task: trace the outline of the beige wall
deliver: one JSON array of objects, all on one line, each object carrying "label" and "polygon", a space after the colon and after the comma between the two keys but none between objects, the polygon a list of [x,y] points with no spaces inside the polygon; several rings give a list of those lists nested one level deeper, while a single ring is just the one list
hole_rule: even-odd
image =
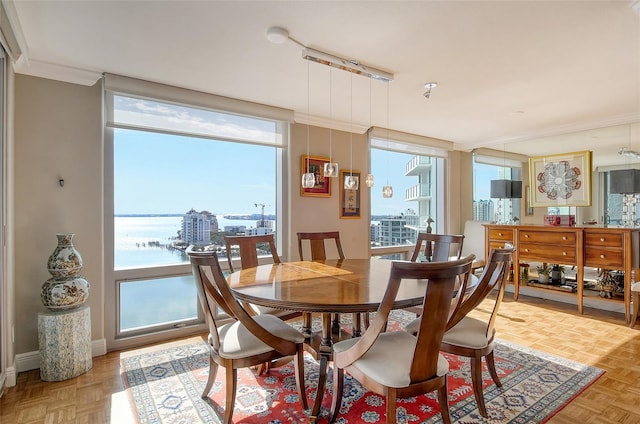
[{"label": "beige wall", "polygon": [[[56,233],[75,233],[74,243],[84,259],[81,274],[90,282],[90,294],[88,302],[91,308],[93,340],[104,338],[103,309],[104,305],[103,288],[103,160],[101,114],[101,85],[87,87],[16,74],[15,83],[15,123],[14,182],[15,201],[13,208],[15,219],[15,350],[17,354],[38,350],[37,323],[37,312],[46,311],[40,300],[41,286],[50,276],[47,270],[47,259],[56,246]],[[59,186],[58,178],[65,178],[64,188]]]},{"label": "beige wall", "polygon": [[[381,190],[379,183],[370,189],[362,181],[368,172],[369,166],[368,144],[366,135],[353,134],[351,139],[349,132],[331,130],[331,150],[333,161],[338,163],[341,171],[350,169],[350,144],[352,139],[353,151],[353,170],[361,172],[360,190],[361,198],[361,219],[340,219],[339,199],[341,186],[338,178],[331,178],[331,197],[309,197],[300,195],[301,177],[301,158],[307,151],[307,125],[293,124],[291,132],[291,146],[289,152],[290,171],[289,186],[290,217],[288,258],[294,259],[298,258],[296,233],[300,231],[340,231],[343,248],[348,258],[369,258],[369,214],[370,190]],[[309,127],[310,140],[309,155],[314,156],[329,157],[330,146],[328,128]]]}]

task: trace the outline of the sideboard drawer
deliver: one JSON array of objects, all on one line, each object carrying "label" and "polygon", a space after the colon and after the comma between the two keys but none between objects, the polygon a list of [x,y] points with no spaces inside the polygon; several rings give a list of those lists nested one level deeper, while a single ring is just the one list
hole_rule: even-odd
[{"label": "sideboard drawer", "polygon": [[493,241],[496,240],[502,240],[507,241],[513,243],[513,230],[511,229],[493,229],[493,228],[489,230],[489,240]]},{"label": "sideboard drawer", "polygon": [[521,258],[536,259],[542,262],[559,263],[575,263],[576,257],[576,250],[574,246],[564,246],[556,244],[523,243],[522,243],[519,245],[519,255]]},{"label": "sideboard drawer", "polygon": [[576,232],[542,231],[532,231],[522,230],[519,234],[519,239],[520,243],[539,243],[549,245],[559,244],[562,245],[575,245],[576,241]]},{"label": "sideboard drawer", "polygon": [[489,248],[492,249],[501,249],[505,248],[505,243],[512,243],[509,241],[502,242],[496,241],[491,241],[489,244]]},{"label": "sideboard drawer", "polygon": [[613,247],[618,248],[622,248],[624,240],[623,239],[623,234],[619,233],[615,233],[595,232],[590,231],[585,233],[585,245],[590,246]]},{"label": "sideboard drawer", "polygon": [[601,248],[590,246],[585,248],[585,265],[587,266],[599,268],[618,269],[624,268],[624,258],[622,249],[610,248]]}]

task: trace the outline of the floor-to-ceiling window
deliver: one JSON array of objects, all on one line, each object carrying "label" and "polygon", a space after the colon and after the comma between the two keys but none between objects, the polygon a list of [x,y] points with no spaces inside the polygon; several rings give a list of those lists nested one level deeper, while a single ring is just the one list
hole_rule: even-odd
[{"label": "floor-to-ceiling window", "polygon": [[[527,158],[519,158],[514,155],[488,149],[478,149],[482,151],[474,152],[473,171],[473,219],[479,221],[510,222],[513,216],[521,220],[520,214],[522,198],[500,199],[491,197],[491,180],[507,180],[522,181],[522,162]],[[523,186],[522,193],[528,188]]]},{"label": "floor-to-ceiling window", "polygon": [[223,236],[269,231],[278,234],[281,228],[277,213],[282,204],[280,189],[281,167],[287,125],[281,121],[218,110],[198,104],[178,103],[165,98],[111,89],[107,77],[105,146],[107,182],[105,224],[107,245],[105,262],[110,278],[106,280],[111,318],[112,331],[108,338],[112,346],[131,344],[136,338],[163,337],[201,327],[203,322],[185,249],[190,245],[208,245],[219,252],[221,263],[226,264]]},{"label": "floor-to-ceiling window", "polygon": [[[375,186],[371,192],[371,210],[370,241],[372,247],[415,244],[418,232],[425,232],[429,228],[433,233],[444,230],[443,193],[445,159],[447,152],[444,148],[421,145],[403,140],[394,132],[388,137],[386,130],[374,129],[370,135],[370,169],[375,178]],[[385,186],[392,188],[393,192],[391,196],[382,193]]]}]

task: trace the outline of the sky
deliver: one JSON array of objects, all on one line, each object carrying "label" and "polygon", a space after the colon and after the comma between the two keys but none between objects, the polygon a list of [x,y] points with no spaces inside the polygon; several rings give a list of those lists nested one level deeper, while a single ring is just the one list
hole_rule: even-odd
[{"label": "sky", "polygon": [[[275,214],[275,152],[273,148],[195,138],[179,137],[155,133],[117,129],[114,136],[115,214],[184,213],[192,208],[198,211],[205,210],[218,214],[260,213],[262,209],[254,204],[264,204],[266,214]],[[412,155],[402,154],[390,154],[374,149],[372,155],[372,169],[376,182],[372,188],[372,213],[377,214],[399,214],[409,208],[415,208],[415,203],[404,201],[406,189],[416,184],[416,178],[403,176],[406,163],[411,159]],[[382,186],[388,183],[394,187],[394,197],[387,199],[382,197]],[[369,189],[361,181],[362,189]],[[345,170],[344,164],[339,165]]]},{"label": "sky", "polygon": [[127,130],[116,130],[114,155],[115,177],[115,214],[150,213],[184,213],[193,208],[198,211],[206,210],[216,214],[239,213],[260,213],[261,209],[254,204],[265,204],[265,213],[275,213],[275,152],[273,148],[250,145]]},{"label": "sky", "polygon": [[[242,214],[261,213],[263,203],[267,214],[275,214],[275,200],[276,150],[272,147],[220,141],[206,138],[186,137],[116,128],[114,134],[115,214],[138,214],[159,213],[182,214],[193,208],[198,211],[206,210],[216,214]],[[129,97],[115,96],[115,122],[176,130],[188,133],[197,133],[209,136],[250,139],[264,142],[274,138],[274,124],[270,121],[240,117],[200,109],[183,107]],[[397,215],[408,209],[417,209],[417,203],[405,201],[406,190],[418,183],[416,177],[404,177],[405,166],[414,155],[371,149],[371,170],[375,178],[375,183],[371,190],[372,215]],[[475,181],[487,181],[498,177],[499,166],[475,165]],[[474,184],[475,199],[489,199],[489,184]],[[382,198],[383,185],[392,185],[394,192],[393,198]],[[361,189],[369,189],[361,180]],[[342,170],[347,169],[346,164],[339,164]]]}]

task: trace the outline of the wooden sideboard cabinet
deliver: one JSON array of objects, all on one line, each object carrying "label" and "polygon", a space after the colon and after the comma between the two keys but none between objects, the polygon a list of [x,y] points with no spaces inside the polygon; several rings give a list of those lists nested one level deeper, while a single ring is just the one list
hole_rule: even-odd
[{"label": "wooden sideboard cabinet", "polygon": [[630,228],[586,227],[558,227],[535,225],[510,225],[489,224],[485,226],[485,250],[488,254],[491,248],[503,247],[506,242],[515,246],[513,279],[514,289],[514,300],[518,299],[521,280],[519,269],[520,262],[529,261],[567,265],[576,268],[576,292],[571,294],[577,297],[578,311],[583,314],[584,288],[584,267],[590,267],[602,269],[624,271],[624,300],[625,318],[628,323],[631,317],[630,310],[632,273],[640,277],[639,242],[640,229]]}]

